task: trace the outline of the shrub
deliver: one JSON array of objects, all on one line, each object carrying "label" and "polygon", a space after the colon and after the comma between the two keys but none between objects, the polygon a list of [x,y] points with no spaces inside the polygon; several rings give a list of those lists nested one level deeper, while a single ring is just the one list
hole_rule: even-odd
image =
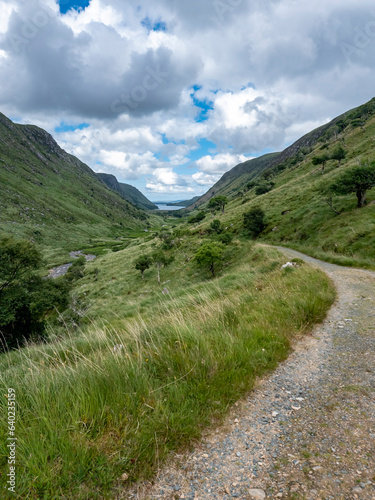
[{"label": "shrub", "polygon": [[262,233],[266,226],[265,219],[265,214],[263,210],[259,207],[254,207],[247,212],[243,214],[243,225],[246,231],[254,238],[258,237]]}]

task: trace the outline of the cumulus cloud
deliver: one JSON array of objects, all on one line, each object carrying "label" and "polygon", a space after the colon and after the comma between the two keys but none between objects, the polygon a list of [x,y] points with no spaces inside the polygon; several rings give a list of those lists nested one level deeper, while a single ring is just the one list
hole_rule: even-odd
[{"label": "cumulus cloud", "polygon": [[[0,110],[21,122],[36,123],[51,132],[61,145],[94,168],[121,175],[122,179],[138,181],[151,192],[160,193],[200,192],[237,163],[266,150],[279,150],[316,126],[373,97],[373,85],[375,69],[375,8],[372,0],[299,0],[213,0],[209,2],[170,0],[145,0],[138,5],[120,0],[91,0],[87,8],[79,12],[72,10],[62,16],[55,0],[0,0]],[[61,122],[79,124],[85,122],[90,126],[82,130],[54,132]],[[210,148],[201,146],[203,140],[210,141]]]}]

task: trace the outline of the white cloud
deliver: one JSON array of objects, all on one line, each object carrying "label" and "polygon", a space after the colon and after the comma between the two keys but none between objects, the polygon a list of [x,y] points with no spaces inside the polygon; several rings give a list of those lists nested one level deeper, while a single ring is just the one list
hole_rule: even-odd
[{"label": "white cloud", "polygon": [[[132,180],[147,176],[148,190],[161,193],[199,192],[236,164],[264,150],[279,150],[312,128],[373,97],[373,83],[375,75],[375,10],[372,0],[299,0],[275,0],[232,2],[213,2],[169,0],[145,0],[137,5],[121,0],[92,0],[84,11],[60,15],[56,0],[0,0],[0,77],[2,84],[0,110],[24,122],[36,123],[51,132],[63,147],[90,165]],[[202,149],[202,158],[190,163],[191,175],[185,174],[190,154],[199,151],[199,139],[208,139],[218,146],[213,152]],[[213,103],[213,109],[207,112],[205,121],[195,122],[199,111],[191,96],[195,83],[201,87],[195,94],[195,99]],[[55,134],[53,129],[61,123],[90,123],[87,129]],[[148,27],[165,22],[166,31],[154,31]]]},{"label": "white cloud", "polygon": [[[236,155],[226,153],[228,154],[220,154],[213,156],[207,155],[197,160],[196,164],[200,171],[208,174],[212,174],[221,175],[229,170],[238,164],[250,159],[252,159],[243,155]],[[198,178],[204,178],[203,176]]]}]

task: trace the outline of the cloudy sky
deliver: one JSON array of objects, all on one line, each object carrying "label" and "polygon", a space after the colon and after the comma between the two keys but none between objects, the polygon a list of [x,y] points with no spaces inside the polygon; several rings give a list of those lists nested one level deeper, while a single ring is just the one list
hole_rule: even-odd
[{"label": "cloudy sky", "polygon": [[228,170],[241,161],[272,151],[281,150],[305,133],[343,112],[367,101],[375,96],[375,3],[371,0],[102,0],[0,0],[0,111],[16,122],[37,124],[50,132],[64,149],[78,157],[97,172],[113,173],[119,180],[137,186],[151,201],[186,199],[205,192]]}]

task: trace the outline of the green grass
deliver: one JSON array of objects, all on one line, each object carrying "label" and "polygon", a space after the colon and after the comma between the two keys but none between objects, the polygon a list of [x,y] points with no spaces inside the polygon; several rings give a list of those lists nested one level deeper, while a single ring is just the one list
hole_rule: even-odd
[{"label": "green grass", "polygon": [[[107,327],[91,324],[82,331],[51,339],[51,344],[31,346],[0,357],[1,411],[5,416],[6,392],[9,386],[17,391],[17,498],[45,498],[94,499],[113,498],[124,486],[120,479],[123,473],[129,474],[129,481],[151,477],[171,451],[190,446],[206,427],[220,421],[233,403],[252,388],[255,378],[272,369],[289,354],[292,339],[323,319],[335,296],[333,286],[324,274],[305,265],[287,272],[280,268],[285,261],[275,249],[255,246],[245,241],[236,241],[228,252],[224,267],[216,279],[211,280],[195,268],[183,255],[192,253],[199,240],[188,240],[175,265],[163,272],[171,272],[170,295],[156,293],[154,270],[150,270],[145,283],[132,271],[130,262],[134,255],[150,248],[150,243],[143,243],[143,250],[135,246],[98,258],[102,282],[85,282],[86,292],[92,297],[105,282],[110,299],[112,318],[117,315],[117,320],[110,321],[105,300],[97,297],[97,312],[92,315],[98,320],[101,313],[107,313]],[[149,298],[130,298],[118,290],[116,282],[107,279],[114,273],[118,279],[121,268],[124,275],[130,276],[131,286],[155,288]],[[6,423],[3,417],[0,430],[0,462],[6,471]],[[135,306],[137,311],[126,319],[126,311]],[[124,310],[116,310],[122,299]],[[117,258],[117,269],[112,267]],[[124,346],[114,351],[116,345]]]}]

